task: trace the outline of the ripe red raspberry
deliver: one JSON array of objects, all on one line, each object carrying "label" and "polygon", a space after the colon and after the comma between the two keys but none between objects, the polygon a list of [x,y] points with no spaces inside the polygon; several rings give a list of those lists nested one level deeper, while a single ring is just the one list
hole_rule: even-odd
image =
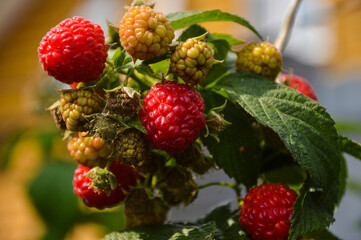
[{"label": "ripe red raspberry", "polygon": [[205,118],[203,113],[204,109],[204,102],[199,93],[189,86],[173,81],[165,81],[167,82],[157,84],[152,87],[145,96],[143,102],[143,109],[140,109],[139,114],[142,124],[148,132],[146,136],[147,139],[153,147],[164,150],[170,154],[182,151],[188,147],[194,140],[198,138],[200,132],[205,125]]},{"label": "ripe red raspberry", "polygon": [[162,13],[158,12],[147,6],[141,5],[143,6],[136,6],[130,7],[128,11],[121,20],[119,28],[119,35],[121,44],[128,53],[135,59],[139,59],[144,60],[154,58],[162,55],[166,53],[168,49],[168,46],[172,41],[175,36],[174,31],[169,21]]},{"label": "ripe red raspberry", "polygon": [[104,33],[99,25],[93,23],[88,20],[81,17],[74,17],[71,19],[66,19],[50,30],[43,38],[38,49],[39,58],[44,70],[51,76],[64,83],[71,84],[74,82],[83,82],[88,83],[97,80],[102,73],[105,67],[105,63],[107,56]]},{"label": "ripe red raspberry", "polygon": [[284,240],[288,239],[290,224],[291,226],[291,219],[293,211],[293,206],[297,197],[297,193],[284,184],[264,184],[254,188],[245,196],[243,205],[239,213],[240,217],[239,221],[248,232],[254,240]]},{"label": "ripe red raspberry", "polygon": [[295,75],[291,75],[291,77],[287,74],[282,74],[282,78],[286,85],[290,87],[295,89],[301,93],[316,101],[318,101],[317,95],[316,95],[314,90],[310,84],[307,80],[299,76]]},{"label": "ripe red raspberry", "polygon": [[84,137],[88,133],[84,132],[74,137],[69,140],[67,147],[71,155],[78,163],[86,166],[93,167],[98,166],[103,167],[106,165],[109,156],[111,152],[111,149],[104,139],[97,137]]},{"label": "ripe red raspberry", "polygon": [[261,75],[273,81],[281,70],[282,66],[282,58],[281,54],[275,46],[268,42],[258,42],[254,41],[247,44],[239,51],[237,55],[236,66],[238,72],[250,72]]},{"label": "ripe red raspberry", "polygon": [[177,74],[184,82],[193,86],[199,84],[206,76],[209,70],[215,62],[211,49],[207,43],[203,41],[196,38],[190,38],[185,42],[179,44],[174,52],[171,57],[171,62],[170,66],[173,73]]},{"label": "ripe red raspberry", "polygon": [[115,189],[111,190],[110,194],[108,196],[107,191],[95,188],[88,189],[91,184],[91,178],[83,176],[90,171],[90,168],[83,166],[79,164],[75,172],[73,180],[74,192],[78,197],[82,199],[87,206],[91,207],[95,207],[101,209],[114,206],[118,204],[124,200],[128,191],[129,193],[129,188],[136,185],[136,175],[132,167],[128,165],[124,164],[120,160],[116,160],[111,163],[111,165],[109,169],[115,176],[117,180],[117,185]]}]

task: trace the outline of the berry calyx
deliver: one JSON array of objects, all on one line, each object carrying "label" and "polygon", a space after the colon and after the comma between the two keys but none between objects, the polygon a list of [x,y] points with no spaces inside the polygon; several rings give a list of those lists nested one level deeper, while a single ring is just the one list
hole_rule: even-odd
[{"label": "berry calyx", "polygon": [[317,95],[316,94],[310,83],[305,79],[299,76],[291,74],[291,75],[286,74],[282,74],[282,79],[286,85],[290,87],[295,89],[306,96],[316,101],[318,101]]},{"label": "berry calyx", "polygon": [[[176,48],[174,52],[171,57],[171,62],[170,67],[173,73],[177,74],[184,82],[192,86],[199,84],[206,76],[209,70],[213,65],[216,61],[213,59],[213,55],[212,50],[207,43],[203,41],[199,38],[191,38],[184,42],[179,44]],[[205,38],[202,35],[201,38]]]},{"label": "berry calyx", "polygon": [[97,137],[86,137],[87,133],[85,132],[81,132],[76,136],[72,137],[69,141],[67,147],[71,155],[78,163],[89,167],[93,167],[97,166],[104,167],[108,161],[109,156],[111,153],[111,149],[104,139]]},{"label": "berry calyx", "polygon": [[71,19],[66,19],[50,30],[43,38],[38,49],[39,58],[44,70],[51,76],[64,83],[71,84],[74,82],[83,82],[88,83],[97,80],[102,73],[105,67],[105,63],[107,56],[104,33],[100,26],[82,17],[74,17]]},{"label": "berry calyx", "polygon": [[116,160],[111,163],[109,170],[115,175],[117,182],[116,188],[110,191],[109,195],[106,190],[98,189],[96,187],[90,188],[89,187],[91,184],[91,178],[85,176],[90,170],[90,168],[79,164],[77,169],[75,171],[73,182],[74,192],[78,197],[82,199],[87,206],[91,207],[95,207],[101,209],[114,206],[118,204],[124,200],[128,191],[129,193],[129,188],[136,185],[136,175],[133,168],[131,166],[124,164],[118,160]]},{"label": "berry calyx", "polygon": [[282,58],[281,54],[275,46],[268,42],[260,42],[254,41],[245,45],[237,54],[236,66],[238,72],[251,72],[265,77],[272,81],[276,78],[282,67]]},{"label": "berry calyx", "polygon": [[174,37],[174,31],[168,19],[161,13],[154,10],[148,6],[143,5],[141,6],[132,6],[124,16],[121,21],[119,27],[119,35],[121,44],[126,51],[135,59],[145,60],[161,56],[167,52],[169,45]]},{"label": "berry calyx", "polygon": [[118,159],[122,159],[123,162],[130,165],[137,166],[141,161],[146,160],[148,156],[150,151],[150,147],[143,134],[137,130],[132,128],[133,129],[126,130],[117,136],[119,137],[114,141],[115,147],[115,153]]},{"label": "berry calyx", "polygon": [[147,131],[146,137],[149,143],[155,148],[164,150],[170,154],[177,152],[180,152],[187,148],[192,142],[198,138],[200,131],[205,127],[205,118],[203,113],[204,109],[204,102],[199,93],[189,86],[185,84],[178,83],[175,81],[166,81],[163,83],[158,83],[151,88],[145,96],[143,102],[143,108],[139,110],[139,116],[142,124]]},{"label": "berry calyx", "polygon": [[251,236],[255,240],[284,240],[288,239],[290,224],[291,226],[291,219],[293,211],[293,206],[297,198],[297,193],[284,184],[263,184],[250,190],[250,192],[246,195],[241,209],[239,213],[240,217],[239,221]]},{"label": "berry calyx", "polygon": [[122,88],[114,90],[115,91],[108,91],[108,97],[107,104],[105,110],[106,111],[107,111],[111,114],[116,114],[121,117],[123,118],[127,116],[132,117],[136,115],[140,105],[140,94],[133,89],[128,87],[122,87]]},{"label": "berry calyx", "polygon": [[62,95],[60,101],[60,110],[62,114],[63,119],[66,124],[66,128],[71,131],[85,131],[85,122],[86,124],[85,116],[95,113],[99,113],[103,110],[104,102],[102,98],[94,90],[90,89],[77,89],[73,90],[66,90],[62,91]]}]

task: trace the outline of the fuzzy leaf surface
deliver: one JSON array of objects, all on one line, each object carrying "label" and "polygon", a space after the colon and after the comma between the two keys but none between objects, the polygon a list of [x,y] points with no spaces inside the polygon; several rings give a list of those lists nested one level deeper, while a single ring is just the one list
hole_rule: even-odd
[{"label": "fuzzy leaf surface", "polygon": [[118,232],[111,233],[105,236],[104,240],[155,240],[153,239],[162,240],[197,240],[201,239],[208,240],[212,240],[215,232],[216,226],[214,222],[208,222],[208,223],[197,225],[170,224],[160,225],[144,226],[131,228]]},{"label": "fuzzy leaf surface", "polygon": [[262,39],[261,35],[257,31],[248,21],[241,17],[235,14],[227,13],[218,9],[216,10],[194,11],[179,12],[168,14],[167,17],[170,21],[173,28],[176,30],[195,24],[204,22],[221,21],[229,21],[237,23],[247,28],[253,32],[261,39]]},{"label": "fuzzy leaf surface", "polygon": [[[215,88],[220,90],[220,94],[226,95],[230,99],[236,102],[260,123],[273,129],[279,136],[293,157],[305,170],[310,177],[295,205],[295,211],[292,220],[292,225],[290,238],[294,239],[300,234],[321,228],[327,227],[333,220],[333,213],[334,207],[337,201],[338,189],[338,178],[334,177],[339,175],[341,158],[338,148],[337,135],[333,120],[323,107],[316,102],[301,94],[297,91],[288,87],[280,85],[253,74],[246,73],[242,74],[234,73],[226,76],[218,82]],[[316,192],[311,191],[316,188]]]}]

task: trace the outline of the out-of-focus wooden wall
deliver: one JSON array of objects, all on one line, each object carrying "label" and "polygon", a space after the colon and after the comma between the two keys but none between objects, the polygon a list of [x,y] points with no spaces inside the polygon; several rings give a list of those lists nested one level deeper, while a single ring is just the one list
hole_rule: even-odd
[{"label": "out-of-focus wooden wall", "polygon": [[330,66],[334,69],[340,72],[345,72],[349,70],[354,71],[360,71],[361,61],[361,47],[360,43],[361,35],[361,0],[331,0],[334,7],[334,10],[332,15],[330,24],[332,24],[337,40],[335,54],[330,62]]},{"label": "out-of-focus wooden wall", "polygon": [[[19,10],[13,10],[17,20],[13,26],[7,28],[7,32],[3,33],[1,37],[2,39],[0,47],[0,130],[3,136],[15,129],[19,127],[31,126],[38,120],[33,113],[34,108],[33,104],[36,99],[33,93],[39,83],[39,79],[42,75],[42,71],[37,56],[37,48],[41,39],[49,29],[57,24],[66,16],[71,12],[74,6],[84,0],[64,0],[60,1],[48,0],[29,0],[26,5],[20,3],[24,1],[17,1]],[[12,19],[8,20],[0,24],[12,24]],[[11,1],[4,1],[0,4],[10,4]],[[21,8],[25,6],[29,8],[26,12]]]}]

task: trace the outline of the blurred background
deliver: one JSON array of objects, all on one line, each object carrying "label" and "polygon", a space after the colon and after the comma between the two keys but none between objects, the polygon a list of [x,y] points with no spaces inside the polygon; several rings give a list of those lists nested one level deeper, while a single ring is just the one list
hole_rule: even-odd
[{"label": "blurred background", "polygon": [[[107,232],[121,229],[125,225],[121,207],[101,212],[86,208],[73,194],[71,182],[75,166],[66,149],[66,143],[61,141],[60,131],[56,129],[51,116],[44,110],[59,97],[53,89],[66,87],[49,78],[42,70],[37,57],[37,48],[41,39],[51,28],[67,17],[82,16],[102,26],[103,30],[107,29],[107,20],[117,25],[124,13],[123,7],[132,1],[112,0],[0,0],[0,175],[0,240],[67,239],[100,239]],[[309,80],[316,90],[321,104],[325,106],[336,121],[338,130],[355,140],[361,142],[361,47],[359,41],[361,34],[361,0],[304,0],[299,8],[294,29],[284,55],[284,70],[293,69],[294,73],[302,76]],[[157,0],[155,9],[166,14],[177,11],[187,10],[220,9],[243,16],[270,42],[274,41],[280,28],[290,0],[175,0],[171,1]],[[349,176],[347,192],[336,213],[336,222],[331,226],[331,230],[342,239],[361,240],[361,163],[357,160],[347,156]],[[173,210],[169,216],[169,220],[193,220],[204,214],[214,205],[234,199],[232,190],[216,187],[211,187],[200,191],[197,201],[185,209],[181,208]],[[250,32],[233,23],[225,22],[202,23],[210,32],[232,33],[235,37],[249,41],[257,37]],[[198,180],[200,184],[216,180],[227,180],[226,176],[220,172],[214,171]]]}]

